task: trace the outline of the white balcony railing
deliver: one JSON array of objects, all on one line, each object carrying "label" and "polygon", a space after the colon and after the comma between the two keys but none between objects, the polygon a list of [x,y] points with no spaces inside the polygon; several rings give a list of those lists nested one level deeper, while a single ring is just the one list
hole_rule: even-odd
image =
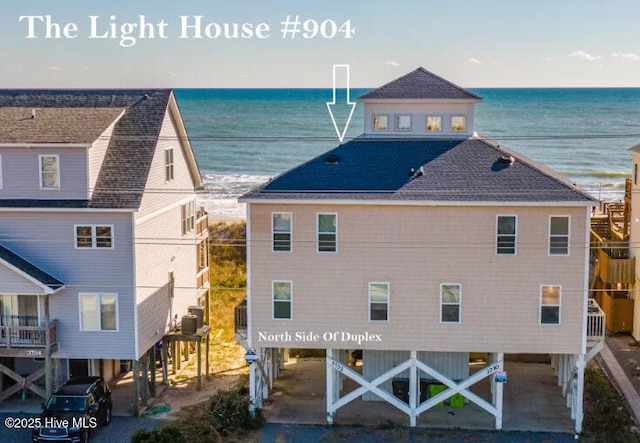
[{"label": "white balcony railing", "polygon": [[590,298],[588,301],[587,324],[587,329],[586,333],[588,341],[601,341],[605,339],[605,314],[597,303],[595,299]]}]

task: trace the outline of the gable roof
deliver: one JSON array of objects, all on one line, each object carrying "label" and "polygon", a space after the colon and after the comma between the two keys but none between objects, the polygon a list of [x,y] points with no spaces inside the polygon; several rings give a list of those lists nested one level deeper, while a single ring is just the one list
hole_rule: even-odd
[{"label": "gable roof", "polygon": [[[411,202],[429,202],[445,204],[474,203],[564,203],[591,205],[595,200],[557,173],[488,139],[472,138],[461,140],[372,139],[361,137],[346,143],[289,171],[243,196],[243,200],[347,200]],[[502,163],[499,157],[511,155],[515,160],[514,164]],[[410,176],[410,170],[419,171],[422,167],[423,175]]]},{"label": "gable roof", "polygon": [[[179,117],[172,89],[136,90],[138,89],[71,90],[0,90],[0,108],[8,108],[7,115],[16,115],[18,107],[30,118],[31,109],[35,109],[36,116],[32,123],[44,121],[39,130],[48,130],[55,125],[55,117],[64,117],[66,129],[60,128],[58,136],[51,136],[58,142],[67,143],[64,134],[67,129],[77,136],[77,140],[93,142],[102,132],[92,139],[102,126],[107,127],[124,111],[116,123],[90,200],[0,200],[0,207],[102,208],[107,209],[135,209],[139,208],[164,118],[168,107]],[[0,142],[39,142],[48,138],[46,134],[38,133],[24,125],[23,129],[14,131],[25,136],[23,141],[4,133],[0,130]],[[198,185],[200,178],[192,153],[188,151],[187,158],[194,181]],[[190,149],[186,134],[179,139]],[[71,122],[73,116],[78,118],[77,125]],[[178,130],[183,130],[182,123],[178,122]]]},{"label": "gable roof", "polygon": [[449,99],[482,100],[479,96],[437,75],[432,73],[421,67],[415,70],[359,97],[360,100],[373,99]]},{"label": "gable roof", "polygon": [[13,252],[1,245],[0,246],[0,263],[3,262],[16,270],[22,275],[39,286],[43,287],[45,293],[50,294],[56,292],[64,287],[64,283],[49,274]]}]

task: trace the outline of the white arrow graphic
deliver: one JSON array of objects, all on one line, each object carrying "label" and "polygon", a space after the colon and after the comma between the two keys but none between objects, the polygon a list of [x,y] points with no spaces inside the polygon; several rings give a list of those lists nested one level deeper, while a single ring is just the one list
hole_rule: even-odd
[{"label": "white arrow graphic", "polygon": [[[356,106],[355,102],[350,101],[349,71],[350,67],[349,65],[333,65],[333,100],[330,102],[326,102],[327,107],[340,142],[342,143]],[[342,131],[340,130],[333,112],[334,106],[345,106],[350,107],[347,120]],[[337,79],[338,75],[338,71],[340,71],[341,79],[346,78],[346,103],[336,104],[336,90],[338,86]]]}]

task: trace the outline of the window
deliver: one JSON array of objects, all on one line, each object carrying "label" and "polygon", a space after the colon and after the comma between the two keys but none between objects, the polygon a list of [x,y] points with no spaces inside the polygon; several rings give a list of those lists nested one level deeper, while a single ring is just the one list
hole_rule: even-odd
[{"label": "window", "polygon": [[40,180],[40,189],[60,189],[59,164],[59,155],[40,155],[39,158]]},{"label": "window", "polygon": [[184,235],[194,230],[195,228],[195,200],[190,202],[182,205],[181,208],[181,216],[182,234]]},{"label": "window", "polygon": [[373,115],[373,130],[380,131],[384,131],[388,130],[388,116],[386,115]]},{"label": "window", "polygon": [[466,131],[466,116],[452,116],[451,119],[451,131],[456,132],[462,132]]},{"label": "window", "polygon": [[174,180],[174,159],[173,152],[174,154],[173,148],[165,149],[165,181],[168,182]]},{"label": "window", "polygon": [[337,214],[321,213],[317,215],[318,252],[337,252]]},{"label": "window", "polygon": [[440,299],[441,321],[443,323],[460,323],[461,319],[460,311],[461,305],[461,284],[454,284],[444,283],[440,285]]},{"label": "window", "polygon": [[[634,165],[634,171],[633,175],[634,177],[633,181],[634,185],[637,185],[638,183],[638,165],[636,162]],[[1,169],[0,172],[0,189],[2,186],[1,173]],[[1,166],[1,161],[0,163],[0,168]]]},{"label": "window", "polygon": [[549,224],[549,255],[569,255],[569,216],[551,216]]},{"label": "window", "polygon": [[398,131],[411,131],[411,115],[396,115],[395,120],[395,130]]},{"label": "window", "polygon": [[174,273],[175,272],[171,271],[168,274],[168,283],[167,287],[169,300],[171,301],[174,299],[175,291],[175,280]]},{"label": "window", "polygon": [[113,225],[75,225],[75,242],[76,248],[113,248]]},{"label": "window", "polygon": [[273,319],[292,319],[292,281],[273,281]]},{"label": "window", "polygon": [[117,330],[117,294],[87,293],[80,293],[80,330]]},{"label": "window", "polygon": [[432,132],[438,132],[442,130],[442,117],[440,116],[429,116],[428,115],[426,124],[427,130],[427,131]]},{"label": "window", "polygon": [[389,317],[389,283],[377,282],[371,282],[369,285],[369,321],[388,321]]},{"label": "window", "polygon": [[3,185],[2,168],[2,158],[0,155],[0,189],[2,189]]},{"label": "window", "polygon": [[541,286],[540,299],[540,324],[560,324],[561,287],[562,286],[546,286]]},{"label": "window", "polygon": [[496,244],[496,254],[505,255],[516,255],[516,238],[517,220],[516,216],[497,215]]},{"label": "window", "polygon": [[272,213],[272,228],[273,252],[289,252],[292,248],[292,213]]}]

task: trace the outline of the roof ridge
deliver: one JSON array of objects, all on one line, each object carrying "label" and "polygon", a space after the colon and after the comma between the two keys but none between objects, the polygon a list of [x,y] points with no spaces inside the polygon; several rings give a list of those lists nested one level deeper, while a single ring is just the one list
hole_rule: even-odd
[{"label": "roof ridge", "polygon": [[426,74],[436,78],[467,94],[468,94],[472,95],[480,99],[482,98],[476,94],[473,93],[467,89],[452,82],[432,72],[425,69],[424,67],[420,66],[414,71],[420,71]]}]

